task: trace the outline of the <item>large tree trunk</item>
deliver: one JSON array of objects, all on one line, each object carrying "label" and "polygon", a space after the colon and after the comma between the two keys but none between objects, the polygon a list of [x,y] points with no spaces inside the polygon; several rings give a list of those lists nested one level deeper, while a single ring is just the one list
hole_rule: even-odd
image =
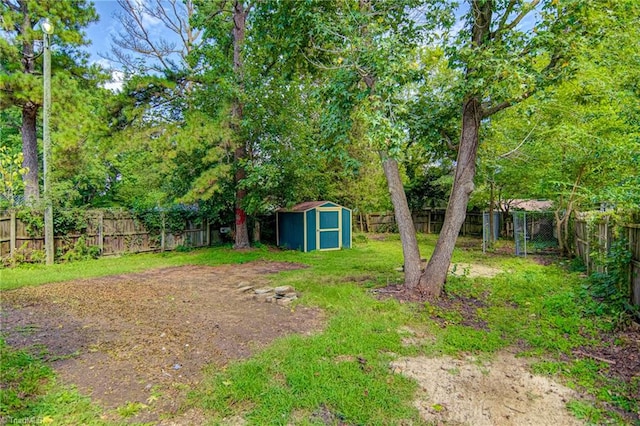
[{"label": "large tree trunk", "polygon": [[[474,180],[476,169],[476,162],[479,140],[479,131],[483,114],[481,100],[477,94],[471,92],[466,98],[463,106],[462,121],[462,130],[456,165],[456,171],[452,190],[445,215],[444,224],[433,253],[421,278],[419,289],[423,295],[430,297],[440,297],[447,275],[457,237],[466,217],[466,212],[470,196],[474,189]],[[482,44],[488,43],[491,32],[491,25],[493,0],[473,0],[471,5],[473,16],[473,21],[471,35],[471,43],[474,48],[482,48]],[[474,73],[475,69],[467,68],[467,77]]]},{"label": "large tree trunk", "polygon": [[382,161],[383,169],[385,174],[392,203],[394,207],[394,213],[400,236],[402,245],[404,262],[405,284],[407,290],[412,291],[418,286],[421,274],[420,254],[414,225],[404,189],[400,176],[398,165],[397,161],[389,157],[384,151],[379,152]]},{"label": "large tree trunk", "polygon": [[[26,204],[32,204],[38,201],[40,197],[39,188],[39,169],[37,136],[36,132],[37,126],[36,122],[39,105],[31,100],[28,100],[22,107],[22,137],[23,167],[28,169],[27,173],[23,175],[23,181],[25,185],[24,195]],[[22,44],[22,61],[23,73],[28,74],[34,74],[35,69],[34,52],[33,42],[25,38]],[[26,33],[31,30],[31,20],[28,8],[28,4],[26,1],[18,2],[23,17],[22,28],[22,32]]]},{"label": "large tree trunk", "polygon": [[[380,150],[379,154],[381,158],[391,200],[393,205],[395,218],[402,244],[404,265],[403,266],[405,277],[405,289],[413,293],[420,283],[421,271],[421,261],[419,249],[416,236],[415,228],[400,175],[397,161],[389,156],[387,151]],[[365,72],[359,71],[363,81],[371,91],[371,97],[375,92],[376,79],[375,75]],[[361,11],[371,12],[371,2],[368,0],[359,0],[359,6]],[[361,29],[364,35],[368,30],[364,25]]]},{"label": "large tree trunk", "polygon": [[[404,262],[403,267],[405,275],[405,288],[413,293],[420,283],[421,271],[421,259],[416,235],[415,228],[400,175],[397,161],[389,156],[387,151],[381,150],[377,153],[379,153],[382,163],[394,211],[396,222],[400,236],[402,245]],[[361,76],[363,80],[373,95],[375,91],[375,85],[376,81],[375,77],[370,74],[366,74]],[[361,1],[361,7],[368,6]]]},{"label": "large tree trunk", "polygon": [[439,297],[443,289],[457,237],[466,217],[466,212],[470,196],[474,188],[474,179],[476,168],[476,161],[479,139],[480,120],[482,116],[480,102],[475,96],[465,102],[463,111],[461,140],[458,151],[456,170],[453,186],[446,212],[443,226],[433,253],[420,280],[420,291],[425,295],[431,297]]},{"label": "large tree trunk", "polygon": [[38,106],[34,103],[29,101],[22,107],[22,139],[23,167],[28,169],[27,173],[23,175],[23,179],[25,186],[24,195],[26,204],[31,204],[38,201],[40,196],[39,191],[39,174],[38,147],[37,143],[36,126]]},{"label": "large tree trunk", "polygon": [[242,1],[235,0],[234,4],[233,17],[234,24],[233,33],[233,57],[234,73],[236,78],[238,93],[234,101],[232,111],[232,125],[235,131],[236,145],[234,156],[236,170],[235,175],[236,192],[235,207],[235,241],[234,248],[239,249],[248,248],[250,244],[247,222],[247,216],[243,206],[246,190],[241,188],[241,184],[246,176],[246,172],[243,163],[247,156],[246,144],[244,140],[236,140],[243,137],[241,127],[241,123],[243,115],[243,106],[241,97],[244,87],[242,48],[244,44],[247,12],[244,7]]}]

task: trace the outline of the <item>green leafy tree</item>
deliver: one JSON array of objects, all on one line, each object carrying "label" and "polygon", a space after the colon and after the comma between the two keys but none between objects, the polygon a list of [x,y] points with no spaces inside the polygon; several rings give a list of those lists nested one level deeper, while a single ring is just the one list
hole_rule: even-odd
[{"label": "green leafy tree", "polygon": [[[248,192],[241,182],[246,178],[246,161],[248,157],[248,136],[242,126],[244,115],[245,93],[245,42],[247,30],[247,20],[253,6],[251,2],[235,0],[231,2],[223,1],[210,2],[206,1],[197,3],[197,12],[194,19],[197,28],[204,28],[203,39],[207,44],[202,50],[210,66],[209,75],[215,72],[214,79],[224,79],[215,85],[221,87],[225,96],[217,106],[218,110],[225,107],[229,113],[228,119],[220,124],[229,128],[231,138],[226,141],[233,153],[233,167],[235,190],[235,248],[248,248],[250,244],[244,200]],[[216,112],[214,115],[220,117]]]},{"label": "green leafy tree", "polygon": [[[332,141],[334,149],[344,149],[357,133],[381,160],[402,241],[405,269],[405,282],[408,288],[415,288],[420,278],[420,256],[414,228],[403,185],[401,161],[407,142],[407,123],[401,116],[410,96],[410,83],[419,76],[420,64],[416,61],[423,28],[412,16],[413,8],[421,5],[421,1],[373,2],[313,1],[309,2],[265,2],[260,5],[263,14],[267,14],[283,36],[273,43],[275,49],[286,52],[287,56],[302,59],[324,80],[322,122],[323,140]],[[354,127],[359,127],[358,132],[353,132]]]},{"label": "green leafy tree", "polygon": [[215,128],[210,138],[206,156],[208,164],[193,183],[185,199],[210,198],[228,192],[229,184],[233,187],[236,230],[236,248],[248,244],[248,236],[243,229],[247,223],[247,216],[271,212],[276,208],[309,199],[338,198],[342,193],[338,181],[350,174],[343,171],[350,168],[351,156],[334,151],[325,136],[319,120],[323,113],[323,104],[317,93],[322,89],[322,82],[289,52],[281,49],[287,38],[271,15],[270,5],[264,2],[251,3],[233,2],[205,2],[199,6],[195,21],[205,29],[203,45],[193,60],[203,63],[205,71],[198,80],[194,92],[194,107],[208,115]]},{"label": "green leafy tree", "polygon": [[9,208],[14,207],[15,203],[16,195],[22,192],[22,185],[23,187],[22,176],[28,171],[22,165],[23,160],[21,152],[12,154],[8,146],[0,146],[0,208],[8,207]]},{"label": "green leafy tree", "polygon": [[[65,72],[55,72],[52,78],[52,111],[50,122],[52,149],[52,172],[51,177],[54,202],[67,206],[89,205],[105,193],[108,179],[103,147],[107,133],[107,125],[108,121],[106,107],[110,98],[114,94],[101,86],[107,81],[107,76],[99,67],[93,66],[89,67],[83,66],[76,70],[82,72],[81,77]],[[60,65],[64,58],[59,58]]]},{"label": "green leafy tree", "polygon": [[[47,17],[54,26],[53,44],[56,51],[53,57],[53,72],[66,72],[77,70],[77,66],[69,67],[70,63],[75,63],[79,56],[72,48],[86,44],[81,28],[98,18],[92,4],[82,1],[28,0],[2,0],[2,13],[0,17],[0,26],[3,36],[0,40],[0,89],[2,93],[0,104],[2,108],[17,108],[21,109],[23,166],[28,172],[24,174],[25,192],[25,200],[35,201],[39,198],[37,132],[37,118],[39,109],[42,103],[42,83],[39,63],[42,35],[42,31],[35,28],[37,23]],[[64,68],[56,67],[63,62]]]},{"label": "green leafy tree", "polygon": [[[618,2],[603,10],[592,10],[592,16],[600,35],[578,53],[574,74],[563,83],[543,91],[512,110],[494,118],[489,127],[481,163],[485,171],[485,181],[494,182],[506,198],[546,198],[554,201],[558,237],[562,251],[568,250],[569,219],[574,211],[597,208],[603,205],[612,207],[636,209],[639,201],[640,187],[637,173],[640,163],[638,91],[636,85],[639,63],[636,55],[632,54],[637,47],[639,33],[636,25],[640,16],[640,10],[634,2]],[[614,60],[616,67],[609,66]]]},{"label": "green leafy tree", "polygon": [[513,106],[530,97],[535,93],[567,76],[573,68],[573,59],[583,45],[585,31],[590,25],[587,13],[592,4],[579,1],[548,1],[534,0],[530,2],[481,0],[470,0],[463,28],[445,48],[448,52],[451,66],[461,72],[454,91],[462,106],[462,120],[460,141],[457,148],[456,171],[443,227],[434,251],[421,278],[420,286],[423,293],[435,297],[440,296],[446,277],[457,236],[464,221],[469,200],[473,191],[480,131],[483,123],[496,114]]}]

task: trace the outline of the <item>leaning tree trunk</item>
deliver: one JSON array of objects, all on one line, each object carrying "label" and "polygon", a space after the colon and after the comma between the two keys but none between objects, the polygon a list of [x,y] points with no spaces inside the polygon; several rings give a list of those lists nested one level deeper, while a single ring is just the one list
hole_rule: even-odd
[{"label": "leaning tree trunk", "polygon": [[573,212],[572,202],[570,202],[564,211],[556,210],[554,214],[556,222],[556,230],[558,238],[558,248],[562,256],[569,256],[569,233],[570,217]]},{"label": "leaning tree trunk", "polygon": [[40,196],[39,191],[39,185],[38,172],[39,168],[36,126],[38,106],[29,100],[22,108],[22,139],[23,167],[28,169],[27,173],[23,175],[23,179],[25,186],[24,192],[25,202],[30,205],[38,201]]},{"label": "leaning tree trunk", "polygon": [[453,186],[446,211],[443,226],[433,253],[421,278],[419,289],[425,295],[431,297],[439,297],[442,291],[448,271],[457,237],[466,217],[466,212],[470,196],[474,188],[473,180],[475,175],[481,113],[481,104],[477,97],[473,97],[464,103],[462,122],[462,132],[458,152],[456,170]]},{"label": "leaning tree trunk", "polygon": [[393,204],[395,217],[402,244],[404,262],[405,286],[408,291],[413,291],[418,286],[421,275],[421,270],[420,255],[413,221],[400,175],[397,161],[389,157],[384,151],[379,152],[382,161],[383,169],[385,174],[392,203]]},{"label": "leaning tree trunk", "polygon": [[[243,116],[243,107],[241,96],[244,87],[242,47],[244,43],[247,15],[241,0],[234,3],[233,18],[234,23],[233,34],[233,67],[238,89],[238,93],[233,103],[232,114],[232,124],[236,139],[242,138],[241,123]],[[236,187],[235,208],[235,241],[234,248],[239,249],[250,247],[249,235],[247,223],[247,216],[243,205],[246,194],[246,190],[241,187],[241,183],[246,178],[246,172],[243,163],[247,156],[246,143],[242,140],[236,140],[237,145],[234,154],[234,158],[236,170],[234,178]]]},{"label": "leaning tree trunk", "polygon": [[[405,280],[405,288],[411,292],[415,291],[420,282],[421,272],[421,259],[416,235],[415,228],[400,175],[397,161],[389,156],[387,151],[381,150],[379,152],[383,167],[398,229],[400,235],[403,252]],[[374,96],[376,80],[374,76],[370,74],[366,74],[361,77]],[[361,7],[369,7],[369,5],[361,2]]]},{"label": "leaning tree trunk", "polygon": [[[420,283],[421,271],[421,259],[416,235],[415,228],[400,175],[397,161],[389,156],[387,151],[381,150],[379,152],[383,167],[398,229],[400,235],[403,252],[405,281],[405,289],[413,293]],[[372,95],[374,94],[376,81],[375,77],[370,74],[366,74],[361,77],[370,90]]]}]

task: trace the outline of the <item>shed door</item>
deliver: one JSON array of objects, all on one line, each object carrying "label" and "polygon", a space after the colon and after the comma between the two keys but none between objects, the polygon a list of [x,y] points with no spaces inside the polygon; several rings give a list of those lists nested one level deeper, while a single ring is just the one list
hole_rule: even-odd
[{"label": "shed door", "polygon": [[342,212],[342,208],[316,208],[316,222],[317,226],[316,233],[316,245],[319,250],[331,250],[340,249],[342,245],[342,240],[341,236]]}]

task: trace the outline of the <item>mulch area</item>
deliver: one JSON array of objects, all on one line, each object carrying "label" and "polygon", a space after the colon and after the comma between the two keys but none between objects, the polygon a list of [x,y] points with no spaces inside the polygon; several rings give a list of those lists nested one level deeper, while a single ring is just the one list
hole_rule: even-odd
[{"label": "mulch area", "polygon": [[[602,344],[594,347],[584,347],[574,351],[573,354],[579,358],[587,358],[605,364],[607,369],[606,376],[620,380],[626,383],[635,394],[629,395],[630,398],[640,401],[640,324],[636,323],[631,323],[627,328],[618,331],[609,335],[601,335]],[[640,424],[640,410],[632,420]]]}]

